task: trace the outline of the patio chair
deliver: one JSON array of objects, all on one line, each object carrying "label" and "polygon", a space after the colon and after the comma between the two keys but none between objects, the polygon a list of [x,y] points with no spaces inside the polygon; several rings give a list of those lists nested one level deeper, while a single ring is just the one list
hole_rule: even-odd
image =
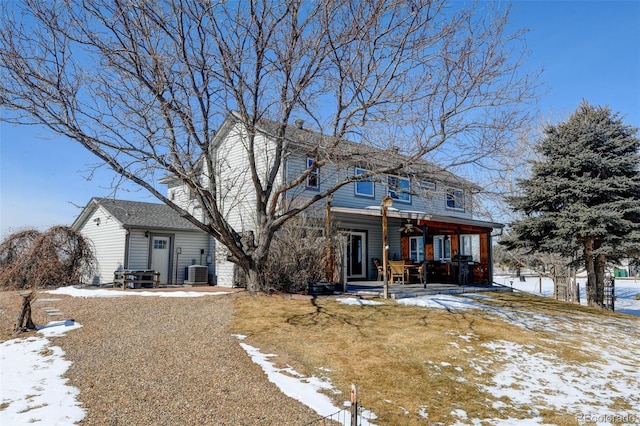
[{"label": "patio chair", "polygon": [[422,263],[418,266],[417,270],[417,274],[420,282],[420,284],[424,284],[424,263]]},{"label": "patio chair", "polygon": [[389,261],[390,276],[392,285],[394,282],[394,278],[399,277],[403,285],[405,284],[405,266],[404,268],[405,262],[403,261]]},{"label": "patio chair", "polygon": [[380,259],[376,258],[373,258],[373,262],[377,270],[377,281],[382,281],[384,278],[384,273],[383,266],[381,263]]}]

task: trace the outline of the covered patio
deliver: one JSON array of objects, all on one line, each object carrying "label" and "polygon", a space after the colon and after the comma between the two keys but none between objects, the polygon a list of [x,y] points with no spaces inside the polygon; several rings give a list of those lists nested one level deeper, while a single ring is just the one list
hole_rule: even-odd
[{"label": "covered patio", "polygon": [[[389,209],[385,212],[387,217],[383,218],[382,209],[373,207],[362,209],[338,207],[331,207],[331,214],[349,236],[344,255],[345,268],[341,282],[351,284],[385,280],[382,267],[384,256],[387,255],[387,279],[391,282],[390,271],[388,267],[390,263],[400,262],[406,265],[407,273],[403,285],[430,285],[436,283],[449,291],[455,286],[467,286],[471,288],[477,285],[491,286],[493,281],[492,260],[492,236],[501,231],[503,224],[475,220],[470,218],[429,214],[423,212]],[[400,285],[396,277],[393,286]]]}]

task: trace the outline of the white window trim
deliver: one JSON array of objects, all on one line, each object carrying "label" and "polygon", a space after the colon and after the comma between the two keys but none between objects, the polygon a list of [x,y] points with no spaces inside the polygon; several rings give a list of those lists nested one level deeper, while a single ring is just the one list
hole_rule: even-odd
[{"label": "white window trim", "polygon": [[[480,234],[461,234],[460,254],[464,256],[472,256],[473,261],[478,262],[480,261]],[[466,251],[468,247],[470,251]]]},{"label": "white window trim", "polygon": [[410,236],[409,239],[409,257],[413,260],[412,254],[411,243],[412,245],[412,240],[416,240],[416,257],[415,262],[423,262],[425,258],[424,245],[424,241],[423,236]]},{"label": "white window trim", "polygon": [[[450,210],[463,211],[465,210],[465,197],[464,190],[459,188],[447,188],[445,192],[445,207]],[[450,192],[453,192],[453,196],[454,206],[449,206],[449,196]],[[455,203],[457,199],[456,194],[458,191],[461,194],[459,199],[461,203],[460,207],[456,206]]]},{"label": "white window trim", "polygon": [[[367,179],[367,180],[358,181],[354,182],[354,187],[355,195],[363,197],[374,198],[375,198],[375,183],[371,180]],[[371,185],[371,194],[364,193],[360,193],[358,190],[358,184],[361,183],[366,183],[364,182],[372,184]],[[355,168],[354,175],[357,176],[360,174],[365,174],[369,172],[370,171],[362,168],[356,167]],[[363,172],[365,173],[358,173],[359,171]]]},{"label": "white window trim", "polygon": [[[451,261],[451,238],[449,235],[449,249],[447,253],[444,235],[437,235],[433,237],[434,243],[434,251],[433,255],[434,257],[434,261]],[[442,246],[442,257],[439,257],[439,253],[436,253],[435,243],[437,239],[441,248]]]},{"label": "white window trim", "polygon": [[[410,178],[405,177],[397,175],[387,175],[387,193],[393,200],[401,203],[405,203],[409,204],[412,202],[411,189],[411,182]],[[402,192],[391,189],[391,185],[389,183],[390,178],[395,178],[398,182],[403,181],[408,181],[407,192]],[[399,194],[406,194],[408,197],[408,199],[404,199],[400,198]],[[391,194],[395,194],[395,196]]]},{"label": "white window trim", "polygon": [[436,183],[428,181],[421,181],[420,186],[421,184],[422,189],[427,190],[435,191],[436,189]]},{"label": "white window trim", "polygon": [[[315,190],[319,190],[320,186],[320,170],[317,168],[309,174],[306,179],[306,188],[308,189]],[[312,157],[307,157],[306,159],[306,163],[307,169],[310,169],[313,165],[314,161]],[[312,178],[315,177],[316,183],[316,185],[311,185],[310,183],[310,179]]]}]

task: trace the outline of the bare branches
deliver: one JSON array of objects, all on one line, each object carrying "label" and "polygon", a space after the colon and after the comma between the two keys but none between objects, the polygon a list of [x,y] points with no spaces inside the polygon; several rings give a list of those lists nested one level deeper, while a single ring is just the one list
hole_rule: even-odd
[{"label": "bare branches", "polygon": [[61,226],[56,226],[43,233],[33,230],[25,230],[11,235],[0,244],[0,285],[6,289],[35,289],[49,286],[54,287],[79,284],[85,282],[90,279],[95,267],[95,261],[92,249],[89,242],[77,231],[69,227]]},{"label": "bare branches", "polygon": [[[535,79],[517,73],[521,60],[520,32],[509,34],[507,24],[508,10],[482,3],[468,6],[444,1],[354,1],[332,0],[319,2],[254,0],[247,2],[172,0],[141,2],[102,0],[67,0],[63,2],[26,1],[6,4],[0,24],[0,104],[12,112],[1,120],[19,123],[38,123],[83,145],[118,174],[133,181],[176,210],[195,225],[219,239],[248,267],[259,260],[244,253],[237,230],[220,207],[227,201],[218,172],[224,159],[217,153],[220,132],[228,134],[231,129],[220,128],[231,113],[244,134],[231,155],[243,155],[251,189],[254,221],[262,229],[256,234],[257,253],[265,253],[273,236],[285,220],[313,204],[283,214],[278,210],[290,192],[306,180],[306,172],[283,179],[292,120],[305,120],[317,134],[326,135],[307,147],[319,167],[336,167],[335,180],[312,201],[322,200],[355,178],[344,171],[361,162],[364,155],[344,155],[344,140],[383,150],[396,149],[405,156],[396,156],[392,164],[371,168],[371,173],[405,170],[427,158],[445,169],[471,164],[485,166],[512,138],[512,132],[529,119],[526,101],[534,99]],[[156,190],[155,181],[168,175],[181,182],[198,202],[204,215],[197,217]],[[277,125],[270,129],[267,154],[260,125],[265,119]]]}]

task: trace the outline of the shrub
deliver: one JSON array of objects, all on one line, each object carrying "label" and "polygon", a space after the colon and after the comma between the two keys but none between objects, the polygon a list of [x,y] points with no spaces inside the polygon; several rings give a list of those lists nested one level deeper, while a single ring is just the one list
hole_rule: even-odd
[{"label": "shrub", "polygon": [[327,266],[331,264],[329,257],[329,248],[333,254],[333,265],[338,265],[341,258],[342,238],[332,230],[330,231],[331,237],[327,239],[324,219],[304,217],[298,217],[286,223],[275,237],[270,249],[266,270],[266,282],[269,287],[266,291],[301,293],[307,292],[310,283],[327,281]]}]

